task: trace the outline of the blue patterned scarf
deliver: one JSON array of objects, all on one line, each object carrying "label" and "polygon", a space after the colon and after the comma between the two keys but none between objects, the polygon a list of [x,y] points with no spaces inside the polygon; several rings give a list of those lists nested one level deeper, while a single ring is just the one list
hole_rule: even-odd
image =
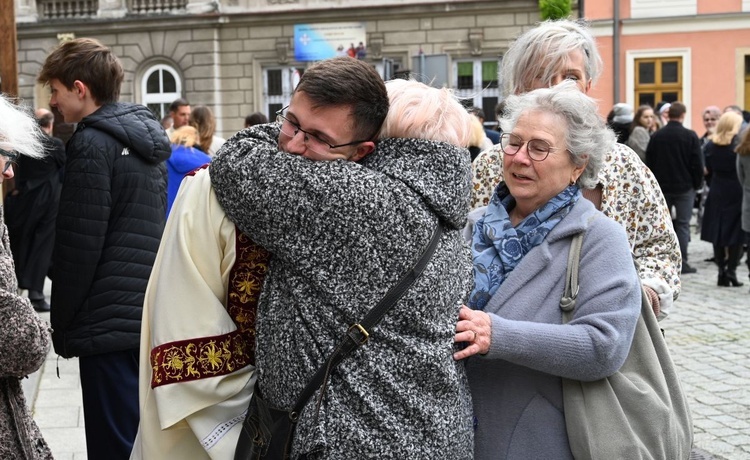
[{"label": "blue patterned scarf", "polygon": [[474,226],[471,245],[473,260],[475,286],[469,298],[469,308],[483,310],[488,302],[509,274],[529,251],[542,242],[547,235],[569,212],[573,205],[582,195],[577,185],[570,185],[544,205],[526,217],[515,227],[511,224],[509,213],[515,206],[515,200],[511,195],[505,183],[499,184],[483,216]]}]

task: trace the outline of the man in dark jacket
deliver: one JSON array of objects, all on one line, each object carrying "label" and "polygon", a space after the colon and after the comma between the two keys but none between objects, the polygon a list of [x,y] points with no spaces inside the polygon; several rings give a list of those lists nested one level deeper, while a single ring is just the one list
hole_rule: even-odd
[{"label": "man in dark jacket", "polygon": [[57,353],[66,358],[79,356],[88,456],[92,458],[125,459],[129,457],[138,424],[138,356],[142,307],[146,287],[163,230],[166,208],[166,161],[172,152],[165,131],[145,106],[117,102],[124,73],[118,59],[97,40],[82,38],[65,42],[47,57],[37,80],[52,87],[50,105],[58,109],[67,123],[77,123],[76,130],[67,145],[67,159],[57,222],[53,263],[52,308],[53,344]]},{"label": "man in dark jacket", "polygon": [[5,213],[19,288],[28,290],[28,297],[36,311],[49,311],[50,307],[45,298],[43,291],[45,280],[51,265],[54,240],[55,224],[58,209],[61,184],[61,171],[66,161],[65,146],[61,140],[52,136],[54,116],[49,110],[39,108],[36,112],[37,121],[45,135],[42,140],[46,156],[40,159],[22,156],[18,160],[19,165],[15,178],[15,187],[6,198]]},{"label": "man in dark jacket", "polygon": [[669,120],[667,125],[655,132],[648,144],[646,152],[646,164],[653,172],[661,188],[669,207],[673,212],[673,223],[682,254],[682,273],[696,273],[695,269],[688,264],[688,244],[690,237],[690,222],[696,191],[702,186],[703,174],[701,145],[697,133],[682,126],[687,108],[680,102],[672,102],[668,110]]}]

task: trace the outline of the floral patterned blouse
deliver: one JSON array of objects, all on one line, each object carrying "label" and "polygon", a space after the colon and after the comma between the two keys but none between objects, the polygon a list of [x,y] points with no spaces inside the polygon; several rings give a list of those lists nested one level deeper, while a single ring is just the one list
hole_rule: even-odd
[{"label": "floral patterned blouse", "polygon": [[[638,268],[639,275],[644,285],[653,289],[660,296],[660,319],[666,316],[672,303],[678,296],[681,288],[680,279],[681,255],[676,235],[674,231],[669,210],[661,190],[653,174],[629,147],[617,143],[615,148],[607,155],[598,177],[602,193],[600,211],[625,227]],[[502,165],[502,152],[498,144],[483,152],[475,159],[472,166],[473,172],[472,209],[487,205],[496,186],[503,180]]]}]

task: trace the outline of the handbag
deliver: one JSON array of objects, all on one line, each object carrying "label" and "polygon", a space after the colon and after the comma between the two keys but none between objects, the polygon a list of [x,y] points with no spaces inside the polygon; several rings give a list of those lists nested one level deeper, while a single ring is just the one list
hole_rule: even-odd
[{"label": "handbag", "polygon": [[[562,378],[563,401],[567,432],[571,450],[575,459],[688,459],[692,448],[693,429],[690,411],[665,340],[649,303],[647,295],[641,285],[642,297],[641,310],[628,356],[619,371],[604,379],[588,382]],[[572,318],[579,285],[578,272],[583,232],[573,238],[569,254],[565,290],[559,306],[563,311],[563,323],[568,323]]]},{"label": "handbag", "polygon": [[353,351],[368,342],[370,332],[398,301],[423,271],[437,246],[443,230],[442,223],[439,222],[427,247],[416,264],[402,276],[398,283],[390,289],[384,297],[367,314],[361,321],[350,326],[327,360],[316,372],[301,393],[291,411],[271,407],[263,399],[260,389],[256,388],[251,398],[235,452],[234,460],[284,460],[290,457],[295,430],[299,416],[308,401],[319,387],[326,382],[332,371]]}]

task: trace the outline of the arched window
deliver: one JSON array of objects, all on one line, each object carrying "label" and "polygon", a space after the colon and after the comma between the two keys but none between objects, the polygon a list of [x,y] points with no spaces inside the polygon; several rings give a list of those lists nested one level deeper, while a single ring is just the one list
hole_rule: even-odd
[{"label": "arched window", "polygon": [[147,106],[154,114],[156,118],[160,120],[169,113],[169,105],[176,99],[182,97],[181,79],[176,71],[170,66],[163,64],[156,64],[147,69],[144,73],[141,83],[142,104]]}]

